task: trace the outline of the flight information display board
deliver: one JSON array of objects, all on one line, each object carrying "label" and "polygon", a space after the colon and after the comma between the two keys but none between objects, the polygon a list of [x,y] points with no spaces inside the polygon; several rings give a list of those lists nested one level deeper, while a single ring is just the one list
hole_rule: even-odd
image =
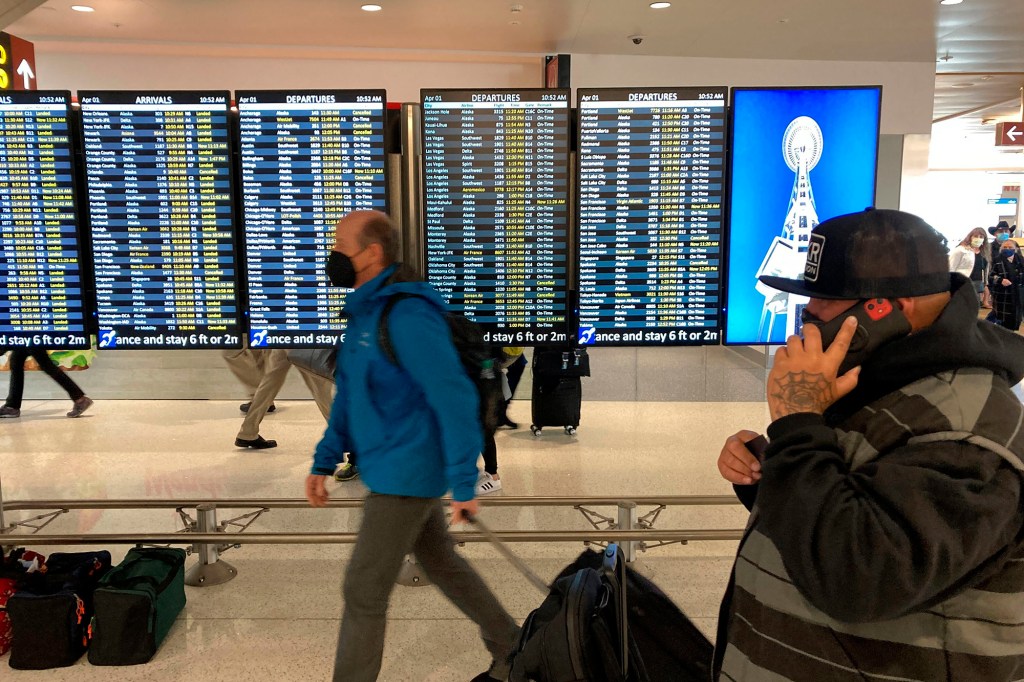
[{"label": "flight information display board", "polygon": [[578,201],[579,239],[579,344],[584,345],[683,345],[719,343],[727,87],[684,88],[579,89]]},{"label": "flight information display board", "polygon": [[50,349],[88,349],[83,300],[78,223],[75,204],[73,161],[69,122],[71,98],[70,92],[20,91],[0,94],[0,347],[44,347]]},{"label": "flight information display board", "polygon": [[427,280],[442,292],[455,311],[461,312],[485,327],[489,341],[516,345],[533,345],[565,342],[568,251],[568,216],[569,90],[423,90],[422,95],[424,152]]},{"label": "flight information display board", "polygon": [[237,284],[228,122],[229,94],[225,92],[84,92],[80,92],[100,349],[229,348],[241,346]]},{"label": "flight information display board", "polygon": [[249,342],[252,347],[281,348],[318,347],[336,344],[344,328],[341,313],[348,290],[330,286],[325,273],[325,260],[334,243],[335,222],[353,210],[386,210],[386,183],[384,138],[386,94],[381,90],[369,91],[258,91],[236,93],[240,120],[243,211],[248,298]]}]

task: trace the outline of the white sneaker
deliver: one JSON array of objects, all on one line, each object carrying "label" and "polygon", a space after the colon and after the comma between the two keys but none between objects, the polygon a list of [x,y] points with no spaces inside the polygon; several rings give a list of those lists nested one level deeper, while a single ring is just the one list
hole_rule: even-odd
[{"label": "white sneaker", "polygon": [[489,474],[484,471],[476,486],[476,495],[478,496],[496,492],[502,489],[502,481],[494,478]]}]

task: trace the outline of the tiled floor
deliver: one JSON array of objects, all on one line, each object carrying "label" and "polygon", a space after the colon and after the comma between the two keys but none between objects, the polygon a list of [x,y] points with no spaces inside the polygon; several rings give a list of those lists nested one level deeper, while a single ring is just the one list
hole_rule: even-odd
[{"label": "tiled floor", "polygon": [[[239,422],[238,401],[99,401],[82,420],[65,419],[66,400],[27,401],[21,419],[0,421],[0,472],[5,500],[80,498],[256,498],[301,497],[312,450],[324,427],[312,401],[281,401],[278,413],[266,417],[261,434],[281,442],[276,450],[249,453],[231,447]],[[349,546],[245,545],[224,555],[240,572],[234,581],[217,587],[187,588],[188,605],[153,663],[135,668],[93,668],[83,660],[72,669],[35,673],[4,670],[4,680],[227,680],[328,679],[341,609],[340,582]],[[742,427],[761,431],[769,420],[764,403],[585,403],[579,435],[573,440],[554,428],[535,439],[529,432],[529,401],[516,401],[511,412],[523,428],[498,434],[500,470],[507,495],[596,496],[731,494],[731,487],[719,478],[715,463],[723,438]],[[397,588],[391,599],[383,681],[466,681],[486,666],[487,656],[474,627],[432,587]],[[727,580],[735,542],[702,542],[641,552],[635,566],[655,580],[709,635],[713,635],[718,603]],[[488,545],[471,543],[463,550],[516,619],[523,619],[542,597]],[[58,519],[47,531],[116,532],[176,530],[177,518],[171,511],[73,512]],[[482,514],[497,529],[581,529],[588,526],[572,508],[490,508]],[[358,511],[301,509],[273,511],[258,521],[251,530],[355,530]],[[742,528],[746,517],[742,506],[678,508],[663,513],[658,523],[663,528]],[[552,577],[583,548],[580,544],[515,544],[514,551],[544,577]],[[365,492],[359,481],[338,485],[333,495],[352,498]],[[8,512],[8,523],[25,515]],[[127,548],[114,548],[116,561]]]}]

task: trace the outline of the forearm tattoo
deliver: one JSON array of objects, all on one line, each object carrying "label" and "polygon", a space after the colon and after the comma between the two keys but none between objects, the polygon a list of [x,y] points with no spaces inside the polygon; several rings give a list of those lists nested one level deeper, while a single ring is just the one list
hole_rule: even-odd
[{"label": "forearm tattoo", "polygon": [[770,396],[786,414],[809,412],[821,414],[834,402],[834,385],[821,373],[800,372],[790,372],[780,377],[773,379],[770,389]]}]

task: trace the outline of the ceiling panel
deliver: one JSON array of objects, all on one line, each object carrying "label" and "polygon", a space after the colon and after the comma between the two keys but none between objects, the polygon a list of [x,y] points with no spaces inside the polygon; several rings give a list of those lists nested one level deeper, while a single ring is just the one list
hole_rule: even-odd
[{"label": "ceiling panel", "polygon": [[[26,38],[115,43],[123,47],[136,42],[202,46],[245,45],[286,48],[372,48],[394,50],[428,50],[467,55],[477,52],[519,54],[576,53],[731,58],[867,61],[936,61],[935,119],[975,110],[943,125],[944,136],[960,139],[975,136],[980,141],[995,136],[989,118],[1017,115],[1020,86],[1024,85],[1024,0],[966,0],[957,6],[941,6],[937,0],[676,0],[668,10],[650,10],[648,0],[376,0],[385,10],[371,14],[358,9],[363,0],[80,0],[96,7],[93,14],[70,11],[71,0],[50,0],[7,27],[9,31]],[[645,36],[639,46],[630,41],[632,35]],[[35,0],[12,0],[25,8]]]},{"label": "ceiling panel", "polygon": [[[378,0],[385,10],[370,14],[359,9],[360,1],[344,0],[93,0],[85,0],[97,10],[90,14],[72,12],[69,0],[52,0],[9,27],[11,32],[30,38],[185,42],[189,43],[461,50],[530,53],[561,52],[818,60],[927,61],[934,55],[934,0],[861,0],[851,3],[817,0],[678,0],[667,10],[650,10],[648,0],[530,0],[518,3],[489,0]],[[635,33],[646,36],[641,45],[634,45],[628,38]]]}]

